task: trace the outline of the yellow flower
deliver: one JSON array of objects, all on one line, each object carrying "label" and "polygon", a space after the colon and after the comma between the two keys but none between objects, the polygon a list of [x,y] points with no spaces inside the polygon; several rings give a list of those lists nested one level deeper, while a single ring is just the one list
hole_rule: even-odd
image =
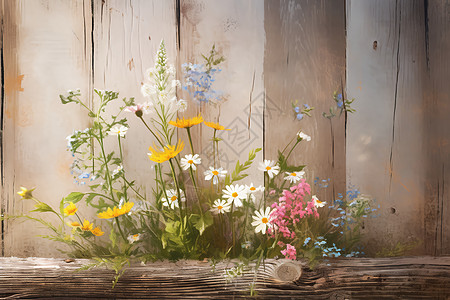
[{"label": "yellow flower", "polygon": [[205,125],[212,128],[216,130],[230,130],[232,129],[227,129],[223,126],[218,123],[210,122],[204,122]]},{"label": "yellow flower", "polygon": [[77,209],[77,208],[73,202],[70,202],[68,206],[65,208],[64,209],[64,214],[68,216],[74,215],[76,213]]},{"label": "yellow flower", "polygon": [[178,119],[178,117],[176,122],[172,121],[171,121],[168,123],[179,128],[189,128],[195,125],[199,124],[203,122],[203,118],[202,117],[200,113],[199,115],[190,119]]},{"label": "yellow flower", "polygon": [[149,159],[153,161],[158,163],[162,163],[174,157],[180,153],[183,149],[184,147],[184,143],[180,139],[177,146],[175,149],[175,145],[169,145],[165,146],[163,151],[158,151],[156,146],[154,144],[153,148],[149,146],[149,151],[150,149],[151,153],[148,153],[149,157]]},{"label": "yellow flower", "polygon": [[95,227],[94,229],[90,230],[93,235],[97,236],[101,236],[105,233],[102,231],[101,231],[100,227]]},{"label": "yellow flower", "polygon": [[32,191],[36,188],[34,188],[30,190],[28,190],[28,189],[24,187],[20,187],[21,191],[17,192],[17,194],[18,194],[24,199],[31,199],[33,198],[32,193]]},{"label": "yellow flower", "polygon": [[81,228],[84,231],[91,231],[93,228],[93,224],[89,222],[89,221],[85,219]]},{"label": "yellow flower", "polygon": [[80,223],[76,221],[71,221],[73,222],[67,222],[68,225],[72,227],[81,227],[81,224]]},{"label": "yellow flower", "polygon": [[108,219],[117,217],[124,214],[128,213],[134,205],[135,204],[131,202],[127,202],[123,204],[121,208],[114,207],[113,209],[109,208],[105,211],[98,214],[98,217],[104,219]]}]

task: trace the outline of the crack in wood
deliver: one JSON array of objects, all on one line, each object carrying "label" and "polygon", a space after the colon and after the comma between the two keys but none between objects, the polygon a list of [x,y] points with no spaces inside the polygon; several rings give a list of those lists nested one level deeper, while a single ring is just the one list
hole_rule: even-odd
[{"label": "crack in wood", "polygon": [[249,96],[249,106],[248,123],[248,137],[250,140],[250,131],[251,123],[252,105],[252,97],[254,89],[255,81],[255,73],[256,71],[254,69],[252,80],[252,85]]},{"label": "crack in wood", "polygon": [[425,32],[424,30],[425,36],[425,43],[426,61],[427,68],[429,71],[430,67],[430,64],[429,66],[430,61],[429,56],[429,18],[428,9],[429,5],[428,0],[424,0],[424,12],[425,28]]},{"label": "crack in wood", "polygon": [[4,169],[3,140],[4,118],[5,96],[5,91],[4,86],[5,82],[4,79],[5,75],[4,56],[3,42],[4,38],[4,20],[3,22],[4,14],[3,6],[2,5],[1,14],[0,41],[1,45],[0,54],[0,72],[1,80],[0,95],[1,99],[0,106],[0,166],[1,188],[2,192],[0,196],[0,228],[1,232],[0,241],[0,251],[2,256],[6,255],[5,254],[5,247],[4,243],[5,231],[5,223],[3,217],[5,212],[4,201]]},{"label": "crack in wood", "polygon": [[[390,171],[389,188],[389,198],[390,196],[391,188],[392,184],[393,170],[393,151],[395,139],[395,130],[396,112],[397,108],[398,88],[399,79],[400,63],[400,50],[401,28],[401,7],[399,7],[398,0],[396,0],[396,6],[395,13],[396,25],[397,23],[397,15],[398,17],[398,38],[397,42],[396,65],[396,75],[395,88],[394,99],[393,114],[392,133],[392,137],[390,151],[390,168],[389,173]],[[396,12],[398,8],[398,13]]]}]

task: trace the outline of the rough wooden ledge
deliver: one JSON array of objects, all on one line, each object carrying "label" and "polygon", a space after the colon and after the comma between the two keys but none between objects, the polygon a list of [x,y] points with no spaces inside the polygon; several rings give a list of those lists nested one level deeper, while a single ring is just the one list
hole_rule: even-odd
[{"label": "rough wooden ledge", "polygon": [[[0,258],[0,299],[52,298],[67,299],[119,299],[123,298],[146,299],[224,299],[249,297],[249,285],[255,278],[253,273],[247,273],[228,284],[223,276],[225,267],[234,267],[233,263],[217,263],[214,272],[209,262],[181,261],[176,263],[160,262],[143,265],[139,264],[128,268],[114,290],[110,288],[114,275],[112,271],[104,269],[95,269],[87,271],[73,272],[89,260],[78,260],[68,263],[61,259],[35,258]],[[325,263],[312,270],[306,267],[301,261],[272,260],[266,261],[265,268],[261,267],[256,278],[257,298],[276,299],[450,299],[450,257],[406,257],[402,258],[368,259],[339,259]]]}]

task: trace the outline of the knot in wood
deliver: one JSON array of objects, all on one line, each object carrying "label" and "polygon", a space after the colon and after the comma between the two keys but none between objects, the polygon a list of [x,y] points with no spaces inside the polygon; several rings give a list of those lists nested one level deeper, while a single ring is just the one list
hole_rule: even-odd
[{"label": "knot in wood", "polygon": [[302,269],[301,269],[300,265],[293,262],[285,262],[278,266],[275,270],[275,278],[276,278],[281,281],[288,282],[292,282],[297,280],[301,277],[302,273]]}]

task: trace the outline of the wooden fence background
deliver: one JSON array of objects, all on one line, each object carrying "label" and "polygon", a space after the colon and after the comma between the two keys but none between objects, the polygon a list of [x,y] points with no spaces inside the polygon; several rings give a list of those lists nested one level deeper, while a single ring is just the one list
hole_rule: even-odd
[{"label": "wooden fence background", "polygon": [[[346,185],[354,185],[364,193],[373,196],[380,205],[379,216],[366,221],[367,249],[374,251],[395,246],[397,242],[416,245],[413,254],[450,254],[450,219],[448,211],[450,124],[448,116],[450,111],[450,2],[446,0],[282,0],[215,1],[197,0],[1,0],[1,191],[0,208],[2,214],[17,214],[32,209],[32,203],[21,201],[16,193],[20,186],[36,187],[35,196],[56,206],[67,193],[84,188],[74,184],[68,169],[73,159],[66,148],[65,137],[89,125],[86,115],[81,109],[61,105],[58,95],[70,89],[80,88],[87,104],[94,105],[93,88],[119,91],[121,97],[136,97],[138,102],[143,101],[140,90],[146,68],[152,67],[160,40],[165,39],[169,58],[179,71],[184,61],[198,62],[213,44],[227,58],[217,79],[217,89],[226,92],[227,98],[220,106],[207,108],[191,105],[187,116],[201,112],[205,119],[219,121],[232,130],[222,136],[224,141],[222,165],[230,170],[237,159],[244,159],[251,148],[264,147],[257,159],[275,159],[277,150],[285,145],[297,131],[302,130],[312,136],[312,141],[300,146],[293,157],[296,163],[306,163],[308,178],[332,179],[330,186],[320,197],[329,202],[335,194],[345,192]],[[35,236],[44,232],[33,224],[7,220],[1,223],[1,254],[5,256],[60,256],[52,243]],[[130,117],[131,128],[127,134],[124,165],[140,185],[147,183],[151,165],[146,154],[152,139],[138,122]],[[328,120],[321,115],[333,105],[333,91],[343,91],[347,98],[356,98],[353,106],[357,113]],[[295,100],[315,107],[313,118],[297,121],[290,104]],[[198,148],[207,152],[209,135],[197,127]],[[252,182],[261,183],[263,178],[255,168],[252,172]]]}]

